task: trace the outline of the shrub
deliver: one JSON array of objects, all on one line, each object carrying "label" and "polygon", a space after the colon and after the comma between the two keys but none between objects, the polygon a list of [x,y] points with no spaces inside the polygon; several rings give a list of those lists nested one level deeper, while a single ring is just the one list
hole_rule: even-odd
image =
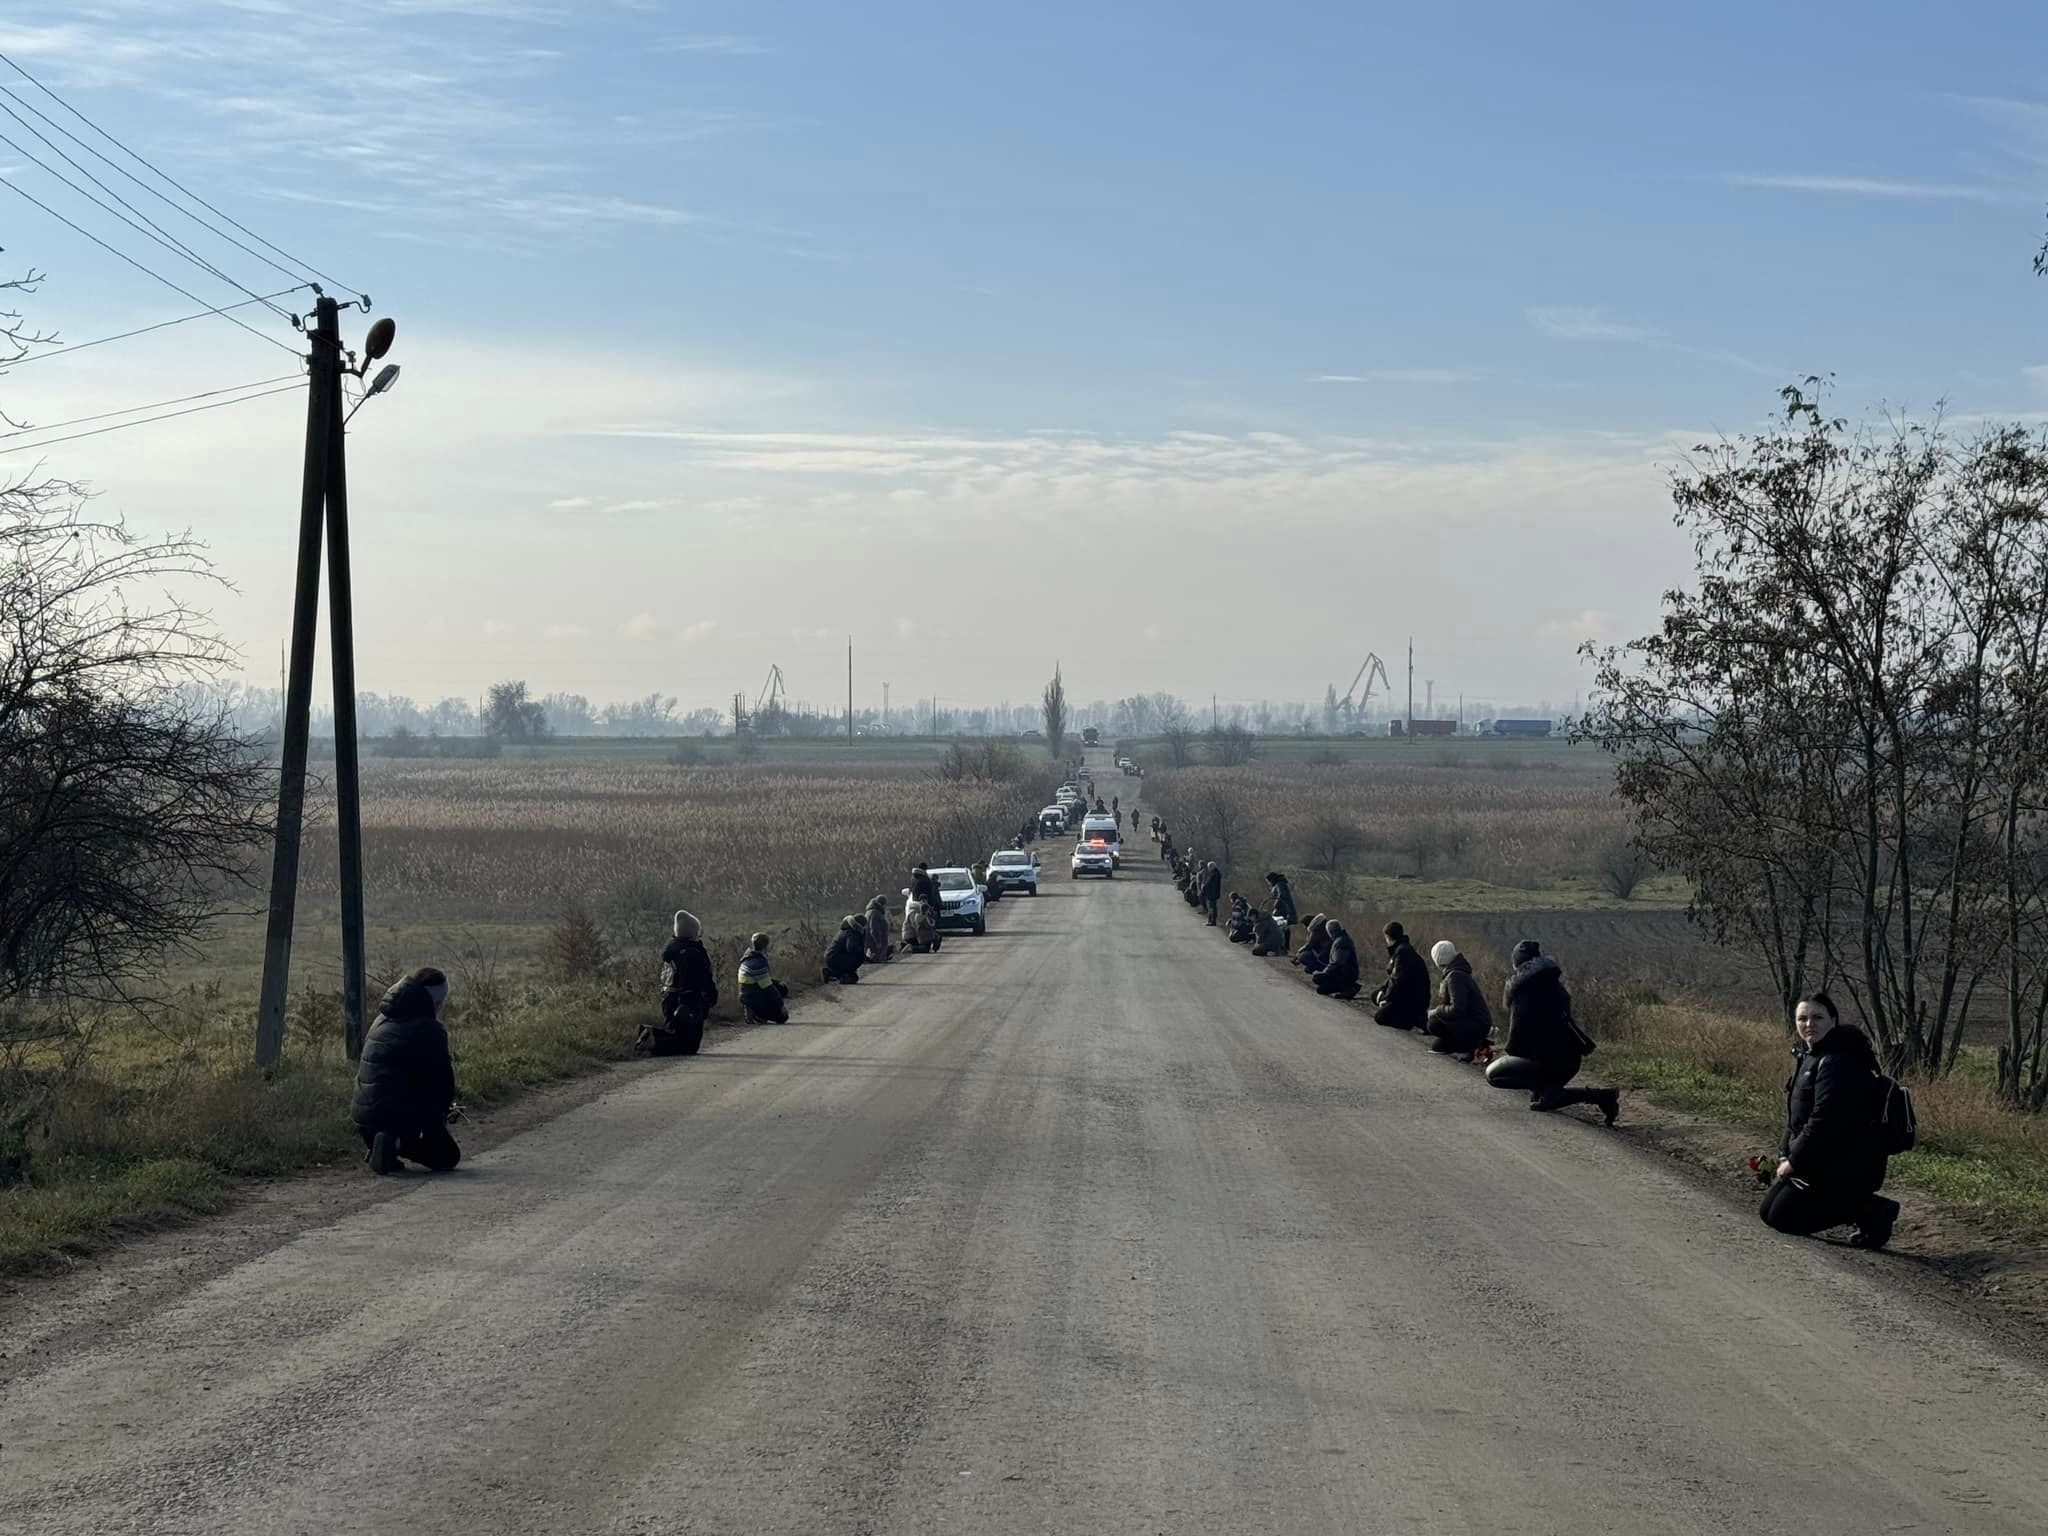
[{"label": "shrub", "polygon": [[571,903],[545,936],[542,958],[543,974],[551,981],[562,983],[590,980],[601,975],[611,959],[611,948],[598,924],[587,908],[580,903]]}]

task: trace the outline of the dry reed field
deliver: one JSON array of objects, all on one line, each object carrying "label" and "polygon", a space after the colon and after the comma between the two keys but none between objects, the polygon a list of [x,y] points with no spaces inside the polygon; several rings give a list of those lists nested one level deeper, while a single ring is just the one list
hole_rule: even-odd
[{"label": "dry reed field", "polygon": [[[368,760],[362,773],[366,899],[374,920],[542,920],[575,905],[610,914],[645,917],[688,906],[714,927],[823,916],[856,909],[877,892],[894,899],[913,862],[967,863],[1007,844],[1025,818],[1043,804],[1052,774],[1034,766],[1012,783],[943,782],[928,768],[901,765],[845,768],[685,767],[586,758],[559,761]],[[336,875],[332,838],[316,833],[308,842],[302,897],[317,906],[334,900]]]}]

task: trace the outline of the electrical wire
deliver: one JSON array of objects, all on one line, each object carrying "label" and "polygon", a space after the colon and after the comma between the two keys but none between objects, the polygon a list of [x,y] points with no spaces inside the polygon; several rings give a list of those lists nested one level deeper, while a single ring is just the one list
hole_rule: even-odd
[{"label": "electrical wire", "polygon": [[[108,156],[67,129],[8,87],[0,85],[0,95],[6,98],[108,168],[177,213],[190,220],[218,238],[223,240],[286,277],[294,280],[295,286],[314,286],[304,272],[296,271],[280,264],[272,257],[238,239],[171,198]],[[105,185],[95,178],[95,185]],[[81,173],[91,175],[80,166]],[[122,200],[124,206],[133,207]],[[109,195],[118,196],[109,190]]]},{"label": "electrical wire", "polygon": [[[252,298],[239,303],[209,308],[191,314],[75,344],[54,343],[41,350],[0,365],[0,372],[8,372],[34,362],[63,356],[98,346],[131,338],[247,307],[260,301]],[[263,296],[266,300],[276,300],[298,290],[294,287]]]},{"label": "electrical wire", "polygon": [[149,411],[153,411],[198,400],[303,380],[303,374],[284,376],[199,392],[189,395],[52,423],[45,423],[0,433],[0,440],[6,440]]},{"label": "electrical wire", "polygon": [[[138,218],[131,218],[84,189],[6,134],[0,132],[0,142],[75,193],[129,227],[248,297],[262,302],[254,290],[234,279],[142,215],[55,146],[50,147],[89,180],[136,214]],[[289,319],[288,315],[274,304],[267,305],[280,319]],[[30,130],[47,145],[49,140],[30,125]],[[19,117],[1,104],[0,111]]]},{"label": "electrical wire", "polygon": [[62,443],[98,436],[156,422],[218,409],[281,394],[297,392],[306,386],[301,382],[263,392],[191,407],[158,415],[29,444],[0,448],[0,456],[43,449]]},{"label": "electrical wire", "polygon": [[338,289],[362,295],[360,289],[344,283],[266,239],[210,203],[111,134],[51,89],[4,51],[0,51],[0,61],[109,143],[197,204],[297,267],[324,279]]},{"label": "electrical wire", "polygon": [[[15,193],[104,250],[196,303],[205,304],[204,299],[95,235],[22,188],[12,178],[0,177],[0,187]],[[296,356],[296,349],[261,331],[221,309],[217,311],[224,318],[253,335]]]}]

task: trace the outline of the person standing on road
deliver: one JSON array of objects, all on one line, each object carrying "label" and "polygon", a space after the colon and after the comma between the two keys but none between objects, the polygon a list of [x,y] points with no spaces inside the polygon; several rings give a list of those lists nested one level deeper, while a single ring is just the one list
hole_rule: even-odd
[{"label": "person standing on road", "polygon": [[1133,838],[1135,839],[1141,829],[1141,818],[1139,809],[1134,806],[1132,813]]},{"label": "person standing on road", "polygon": [[1278,923],[1284,928],[1289,928],[1300,921],[1297,907],[1291,891],[1291,885],[1284,874],[1274,871],[1266,874],[1265,879],[1271,891],[1272,906],[1270,910]]},{"label": "person standing on road", "polygon": [[1399,922],[1389,922],[1383,931],[1388,954],[1387,979],[1376,995],[1375,1022],[1386,1027],[1411,1030],[1423,1028],[1429,1005],[1429,982],[1426,968]]},{"label": "person standing on road", "polygon": [[865,910],[866,957],[869,963],[884,963],[892,958],[892,950],[886,899],[878,893],[869,902]]},{"label": "person standing on road", "polygon": [[1802,998],[1794,1015],[1799,1040],[1793,1073],[1786,1085],[1787,1120],[1776,1177],[1762,1203],[1759,1216],[1776,1231],[1805,1237],[1839,1225],[1854,1225],[1853,1245],[1881,1249],[1889,1240],[1901,1207],[1879,1193],[1888,1169],[1879,1126],[1886,1091],[1874,1050],[1862,1029],[1841,1023],[1832,999],[1823,991]]},{"label": "person standing on road", "polygon": [[1471,972],[1470,963],[1449,940],[1440,940],[1432,947],[1431,958],[1441,973],[1440,1003],[1428,1011],[1423,1032],[1430,1037],[1432,1052],[1454,1055],[1468,1061],[1491,1034],[1492,1020],[1489,1008]]},{"label": "person standing on road", "polygon": [[352,1119],[366,1147],[366,1163],[374,1174],[398,1173],[402,1159],[441,1173],[457,1167],[461,1153],[447,1127],[455,1102],[455,1084],[448,1036],[437,1015],[448,996],[448,980],[438,968],[422,967],[410,972],[387,992],[364,1040],[351,1107]]},{"label": "person standing on road", "polygon": [[749,947],[739,961],[737,983],[744,1014],[749,1021],[759,1023],[785,1023],[789,1020],[786,1004],[788,989],[786,985],[774,979],[767,956],[770,940],[769,935],[758,932],[750,936]]},{"label": "person standing on road", "polygon": [[1572,1019],[1570,994],[1563,984],[1561,968],[1555,959],[1542,955],[1537,942],[1526,939],[1515,946],[1511,959],[1513,970],[1505,986],[1505,1005],[1510,1019],[1504,1052],[1486,1068],[1489,1086],[1529,1092],[1531,1111],[1549,1112],[1579,1103],[1597,1106],[1610,1126],[1618,1117],[1619,1093],[1611,1088],[1567,1088],[1593,1044]]},{"label": "person standing on road", "polygon": [[662,1024],[642,1029],[636,1048],[642,1053],[657,1056],[698,1054],[706,1021],[719,996],[701,934],[701,924],[693,914],[679,909],[673,916],[673,937],[661,956]]},{"label": "person standing on road", "polygon": [[1355,998],[1360,990],[1360,962],[1353,942],[1340,922],[1329,920],[1324,927],[1330,948],[1327,963],[1314,974],[1315,987],[1319,994],[1347,1000]]},{"label": "person standing on road", "polygon": [[1216,863],[1210,861],[1205,866],[1200,885],[1200,901],[1208,926],[1218,926],[1218,906],[1222,896],[1223,880],[1222,872]]},{"label": "person standing on road", "polygon": [[1121,815],[1120,808],[1120,796],[1113,795],[1111,799],[1110,809],[1113,816],[1120,820]]}]

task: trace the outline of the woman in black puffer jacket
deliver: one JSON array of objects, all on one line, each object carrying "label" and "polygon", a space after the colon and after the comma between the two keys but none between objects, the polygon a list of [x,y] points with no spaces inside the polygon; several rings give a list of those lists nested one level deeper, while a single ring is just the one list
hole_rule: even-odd
[{"label": "woman in black puffer jacket", "polygon": [[1887,1159],[1879,1139],[1879,1120],[1883,1104],[1879,1064],[1867,1036],[1856,1026],[1841,1024],[1833,1000],[1821,991],[1799,1001],[1794,1022],[1801,1043],[1795,1051],[1795,1069],[1787,1084],[1787,1123],[1776,1177],[1759,1210],[1765,1224],[1791,1235],[1811,1235],[1835,1226],[1854,1225],[1854,1245],[1879,1249],[1888,1242],[1901,1207],[1878,1194],[1887,1174]]},{"label": "woman in black puffer jacket", "polygon": [[1510,959],[1514,968],[1505,986],[1505,1005],[1510,1020],[1504,1050],[1487,1068],[1486,1076],[1489,1086],[1530,1092],[1529,1109],[1545,1113],[1580,1103],[1598,1106],[1607,1124],[1612,1125],[1618,1116],[1619,1094],[1612,1088],[1570,1088],[1566,1086],[1576,1076],[1589,1046],[1572,1019],[1570,994],[1563,984],[1561,967],[1555,959],[1542,955],[1537,942],[1526,940],[1517,944]]},{"label": "woman in black puffer jacket", "polygon": [[435,1171],[450,1171],[459,1163],[460,1151],[446,1125],[456,1097],[448,1035],[436,1015],[448,994],[447,977],[435,967],[422,967],[410,973],[387,992],[364,1042],[352,1104],[352,1118],[365,1145],[369,1167],[377,1174],[396,1173],[402,1158]]}]

